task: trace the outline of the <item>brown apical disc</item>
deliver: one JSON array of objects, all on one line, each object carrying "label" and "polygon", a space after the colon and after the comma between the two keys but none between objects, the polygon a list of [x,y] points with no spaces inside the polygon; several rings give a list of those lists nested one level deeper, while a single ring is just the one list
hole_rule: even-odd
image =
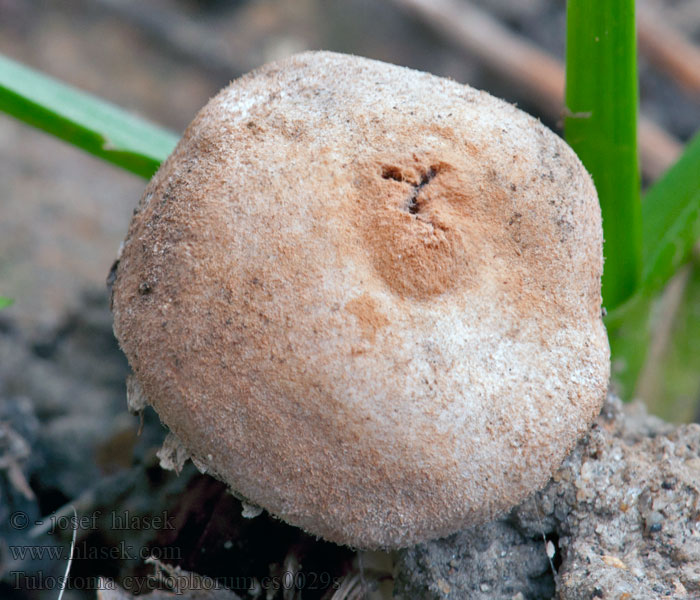
[{"label": "brown apical disc", "polygon": [[366,548],[406,546],[494,518],[542,486],[600,409],[609,377],[609,349],[601,317],[602,230],[600,212],[592,181],[568,145],[533,118],[488,94],[430,75],[361,58],[322,52],[302,54],[264,67],[232,83],[206,105],[150,183],[131,223],[113,286],[114,329],[148,401],[196,459],[239,494],[285,520],[331,541]]}]

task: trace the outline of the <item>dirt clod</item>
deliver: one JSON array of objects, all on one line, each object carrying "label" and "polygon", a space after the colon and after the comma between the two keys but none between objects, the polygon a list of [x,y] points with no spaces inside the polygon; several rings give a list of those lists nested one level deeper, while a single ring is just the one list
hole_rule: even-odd
[{"label": "dirt clod", "polygon": [[[645,413],[640,405],[623,406],[617,398],[610,397],[589,434],[577,445],[545,488],[512,511],[508,517],[478,528],[400,552],[395,592],[402,598],[470,598],[474,599],[549,598],[555,596],[563,600],[580,600],[594,598],[697,598],[700,593],[700,484],[700,426],[694,424],[675,427]],[[553,571],[547,560],[547,545],[554,544]]]}]

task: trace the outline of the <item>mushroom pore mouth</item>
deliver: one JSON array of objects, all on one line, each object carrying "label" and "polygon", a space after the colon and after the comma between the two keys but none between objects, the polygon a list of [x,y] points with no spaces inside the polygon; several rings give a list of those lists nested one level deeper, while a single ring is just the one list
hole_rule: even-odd
[{"label": "mushroom pore mouth", "polygon": [[441,294],[463,283],[471,268],[466,249],[470,245],[466,239],[469,235],[463,226],[466,212],[472,203],[464,194],[456,191],[460,188],[457,171],[449,162],[420,158],[414,155],[410,159],[375,162],[365,170],[356,189],[363,216],[361,224],[364,242],[376,271],[392,291],[401,297],[425,299]]},{"label": "mushroom pore mouth", "polygon": [[404,175],[399,167],[386,165],[382,167],[382,178],[401,182],[405,181],[411,185],[413,189],[405,205],[405,209],[411,214],[415,215],[422,211],[418,198],[423,188],[429,184],[436,176],[440,169],[440,165],[433,165],[420,173],[420,178],[417,183],[409,179],[405,179]]}]

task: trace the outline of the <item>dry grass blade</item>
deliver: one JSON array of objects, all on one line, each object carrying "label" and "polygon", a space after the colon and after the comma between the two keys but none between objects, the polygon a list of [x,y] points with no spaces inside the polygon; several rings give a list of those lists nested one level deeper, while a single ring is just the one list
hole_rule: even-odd
[{"label": "dry grass blade", "polygon": [[[565,72],[563,63],[539,48],[525,38],[512,32],[493,17],[464,0],[392,0],[396,5],[420,18],[451,41],[468,52],[477,55],[486,66],[506,78],[545,113],[554,119],[560,119],[564,105],[564,86]],[[672,136],[647,118],[641,116],[639,120],[639,141],[642,171],[650,179],[656,179],[677,159],[682,150],[682,145]]]},{"label": "dry grass blade", "polygon": [[[386,557],[380,552],[360,552],[357,557],[357,567],[345,576],[337,590],[330,596],[328,600],[387,600],[393,596],[392,590],[393,586],[389,585],[393,580],[390,570],[387,570]],[[370,566],[364,564],[369,559]]]},{"label": "dry grass blade", "polygon": [[344,578],[341,584],[331,598],[331,600],[364,600],[365,596],[365,589],[366,583],[363,582],[362,575],[359,571],[357,571],[350,574]]},{"label": "dry grass blade", "polygon": [[560,62],[540,49],[526,38],[513,34],[495,18],[468,2],[461,0],[393,0],[396,5],[409,11],[443,34],[450,40],[470,53],[478,56],[490,68],[514,83],[546,113],[558,116],[562,109],[564,93],[564,69]]},{"label": "dry grass blade", "polygon": [[63,579],[61,583],[60,590],[57,600],[62,600],[67,584],[70,571],[72,564],[75,545],[77,533],[78,525],[78,518],[76,509],[72,506],[74,517],[74,524],[69,558],[64,575]]},{"label": "dry grass blade", "polygon": [[683,146],[679,141],[650,119],[640,116],[638,120],[638,140],[640,148],[641,162],[641,168],[643,173],[648,179],[655,180],[663,174],[678,158],[682,154]]},{"label": "dry grass blade", "polygon": [[30,447],[26,440],[9,425],[11,424],[4,422],[0,422],[0,442],[3,448],[0,458],[0,471],[4,471],[13,488],[22,494],[26,499],[31,501],[35,499],[35,495],[23,473],[22,466],[29,458],[31,453]]},{"label": "dry grass blade", "polygon": [[180,10],[165,3],[156,4],[134,0],[93,0],[92,4],[97,4],[104,11],[140,29],[151,38],[166,46],[174,53],[194,63],[200,68],[225,81],[248,70],[251,66],[235,54],[232,49],[221,37],[213,33],[211,29],[191,18],[185,17]]},{"label": "dry grass blade", "polygon": [[660,16],[648,8],[640,6],[637,12],[637,28],[639,48],[655,66],[667,73],[681,86],[692,94],[700,94],[700,49],[682,34],[675,29],[665,24]]}]

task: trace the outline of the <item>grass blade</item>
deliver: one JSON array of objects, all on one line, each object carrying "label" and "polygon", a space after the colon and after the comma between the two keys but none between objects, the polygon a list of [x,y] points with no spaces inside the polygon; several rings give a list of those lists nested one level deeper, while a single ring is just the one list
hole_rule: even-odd
[{"label": "grass blade", "polygon": [[593,177],[601,204],[605,237],[605,268],[603,276],[603,298],[607,309],[613,309],[633,294],[638,285],[641,273],[642,235],[639,174],[636,139],[637,123],[637,83],[634,0],[569,0],[567,8],[566,91],[567,115],[565,119],[566,138]]},{"label": "grass blade", "polygon": [[633,400],[638,379],[646,360],[652,336],[652,314],[658,298],[636,294],[632,298],[608,314],[604,320],[608,334],[611,351],[611,377],[614,391],[625,401]]},{"label": "grass blade", "polygon": [[176,135],[95,97],[57,81],[0,55],[0,110],[5,112],[31,125],[54,135],[88,152],[145,178],[150,178],[163,160],[170,154],[178,139]]},{"label": "grass blade", "polygon": [[70,571],[74,556],[74,552],[77,534],[78,517],[76,509],[72,505],[74,515],[72,540],[71,542],[69,559],[67,563],[63,579],[61,581],[59,594],[57,600],[62,600],[69,578]]},{"label": "grass blade", "polygon": [[669,311],[657,316],[662,321],[651,346],[637,389],[637,396],[641,398],[652,413],[672,422],[694,422],[698,417],[698,402],[700,398],[700,301],[700,252],[695,259],[681,269],[667,290],[674,306]]},{"label": "grass blade", "polygon": [[643,263],[642,288],[645,293],[652,293],[662,288],[682,264],[688,260],[694,244],[700,237],[700,131],[689,143],[680,159],[651,187],[645,195],[642,206],[643,240]]},{"label": "grass blade", "polygon": [[8,307],[14,303],[13,299],[7,297],[1,296],[0,297],[0,309],[2,309]]},{"label": "grass blade", "polygon": [[658,303],[658,296],[681,265],[689,259],[694,245],[700,237],[700,132],[689,143],[681,157],[647,192],[642,202],[643,242],[643,277],[640,287],[633,297],[609,313],[605,320],[613,357],[613,376],[618,386],[618,391],[624,399],[632,399],[637,380],[646,359],[647,349],[652,338],[651,330],[654,326],[651,309]]}]

